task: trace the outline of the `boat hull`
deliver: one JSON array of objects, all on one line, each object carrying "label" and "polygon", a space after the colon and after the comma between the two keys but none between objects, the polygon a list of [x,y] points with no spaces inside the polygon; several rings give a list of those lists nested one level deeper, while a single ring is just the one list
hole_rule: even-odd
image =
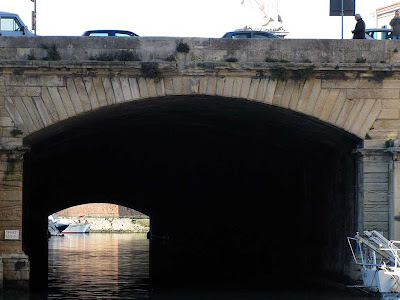
[{"label": "boat hull", "polygon": [[67,228],[62,231],[62,233],[89,233],[90,231],[90,224],[70,224]]}]

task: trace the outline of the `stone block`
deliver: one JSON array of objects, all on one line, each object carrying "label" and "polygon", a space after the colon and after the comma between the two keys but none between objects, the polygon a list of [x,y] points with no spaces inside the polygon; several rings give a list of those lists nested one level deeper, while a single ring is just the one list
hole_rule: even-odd
[{"label": "stone block", "polygon": [[20,190],[16,190],[18,191],[0,191],[0,201],[22,201],[22,191]]},{"label": "stone block", "polygon": [[365,79],[357,79],[335,80],[327,80],[323,79],[321,85],[323,89],[381,89],[382,87],[382,83],[378,81],[374,81]]},{"label": "stone block", "polygon": [[379,222],[388,223],[389,219],[389,213],[387,212],[365,212],[364,216],[365,218],[365,223],[372,222]]},{"label": "stone block", "polygon": [[378,130],[372,129],[374,130],[370,130],[368,133],[369,138],[374,140],[375,139],[387,140],[390,139],[396,139],[398,136],[398,130],[394,129],[382,130]]},{"label": "stone block", "polygon": [[364,185],[364,189],[366,192],[375,191],[388,191],[388,183],[369,183],[365,182]]},{"label": "stone block", "polygon": [[377,204],[378,203],[386,203],[387,205],[389,197],[387,192],[371,191],[369,191],[364,193],[364,201],[366,204],[371,203]]},{"label": "stone block", "polygon": [[400,91],[397,89],[348,89],[347,92],[347,98],[350,99],[399,99],[400,95]]},{"label": "stone block", "polygon": [[390,109],[382,109],[377,119],[391,119],[398,120],[400,117],[399,108],[392,108]]},{"label": "stone block", "polygon": [[399,101],[400,99],[393,100],[389,100],[385,99],[386,100],[382,100],[382,108],[387,109],[400,109],[400,101]]},{"label": "stone block", "polygon": [[381,162],[383,163],[370,163],[366,162],[364,165],[364,174],[371,173],[380,173],[387,174],[389,169],[389,164],[387,163]]},{"label": "stone block", "polygon": [[367,173],[363,175],[364,183],[388,183],[389,181],[389,175],[384,173]]},{"label": "stone block", "polygon": [[13,97],[23,97],[21,96],[31,97],[40,96],[41,94],[41,87],[37,86],[29,87],[31,86],[8,86],[6,90],[8,96]]}]

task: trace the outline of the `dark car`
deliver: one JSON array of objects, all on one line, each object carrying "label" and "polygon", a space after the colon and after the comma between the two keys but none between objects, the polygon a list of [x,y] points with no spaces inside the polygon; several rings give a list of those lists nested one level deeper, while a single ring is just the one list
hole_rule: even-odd
[{"label": "dark car", "polygon": [[131,37],[136,36],[136,37],[140,36],[130,31],[120,30],[90,30],[92,31],[87,31],[83,33],[83,36],[114,36],[127,37]]},{"label": "dark car", "polygon": [[264,31],[235,31],[231,32],[227,32],[222,38],[242,39],[252,38],[253,39],[281,39],[280,37],[272,33]]},{"label": "dark car", "polygon": [[371,29],[366,29],[365,32],[365,38],[368,39],[383,40],[392,39],[392,29],[390,28],[373,28]]}]

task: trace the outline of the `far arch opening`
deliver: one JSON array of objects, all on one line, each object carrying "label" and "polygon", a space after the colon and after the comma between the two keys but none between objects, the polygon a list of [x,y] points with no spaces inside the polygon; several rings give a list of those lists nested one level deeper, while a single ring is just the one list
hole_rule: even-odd
[{"label": "far arch opening", "polygon": [[[358,206],[355,194],[355,164],[352,152],[363,141],[343,130],[293,111],[245,100],[196,95],[151,99],[123,104],[71,119],[26,138],[26,144],[31,146],[26,173],[28,185],[24,198],[33,211],[41,211],[47,206],[57,206],[52,202],[54,198],[70,206],[83,203],[89,199],[93,202],[111,202],[136,208],[151,217],[151,278],[169,285],[185,282],[246,282],[250,284],[257,280],[264,281],[287,272],[282,266],[290,256],[298,262],[308,275],[329,274],[339,277],[344,275],[347,262],[345,236],[354,234],[356,229]],[[294,258],[291,245],[300,245]]]}]

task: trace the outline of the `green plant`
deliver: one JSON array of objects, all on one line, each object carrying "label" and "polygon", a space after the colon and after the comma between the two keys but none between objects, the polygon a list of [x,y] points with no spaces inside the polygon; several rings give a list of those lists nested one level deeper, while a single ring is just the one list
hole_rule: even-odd
[{"label": "green plant", "polygon": [[394,71],[377,71],[373,73],[373,79],[375,79],[377,81],[381,81],[385,79],[386,78],[392,77],[394,75]]},{"label": "green plant", "polygon": [[366,63],[367,60],[365,58],[361,57],[356,59],[356,63]]},{"label": "green plant", "polygon": [[23,133],[20,129],[16,128],[15,128],[11,130],[10,133],[13,137],[16,137],[22,135]]},{"label": "green plant", "polygon": [[141,73],[143,77],[148,78],[152,78],[158,80],[162,78],[162,73],[160,69],[159,71],[159,67],[158,63],[154,62],[145,62],[141,63]]},{"label": "green plant", "polygon": [[49,46],[42,44],[42,48],[46,50],[48,55],[42,58],[43,60],[54,61],[61,60],[61,56],[58,51],[56,45],[54,44],[50,46]]},{"label": "green plant", "polygon": [[303,69],[298,69],[293,71],[295,80],[296,79],[305,79],[311,76],[315,73],[315,66],[313,66]]},{"label": "green plant", "polygon": [[228,57],[228,59],[227,57],[225,61],[228,62],[238,62],[238,59],[234,57]]},{"label": "green plant", "polygon": [[181,42],[177,45],[176,50],[179,53],[189,53],[190,49],[190,47],[185,43]]},{"label": "green plant", "polygon": [[36,56],[32,53],[34,52],[31,52],[31,53],[27,55],[27,59],[30,60],[37,60]]},{"label": "green plant", "polygon": [[272,68],[271,71],[271,79],[280,81],[284,81],[284,80],[288,79],[289,75],[289,71],[287,69],[279,67],[275,68]]},{"label": "green plant", "polygon": [[386,141],[385,144],[386,148],[394,147],[394,140],[390,139]]}]

